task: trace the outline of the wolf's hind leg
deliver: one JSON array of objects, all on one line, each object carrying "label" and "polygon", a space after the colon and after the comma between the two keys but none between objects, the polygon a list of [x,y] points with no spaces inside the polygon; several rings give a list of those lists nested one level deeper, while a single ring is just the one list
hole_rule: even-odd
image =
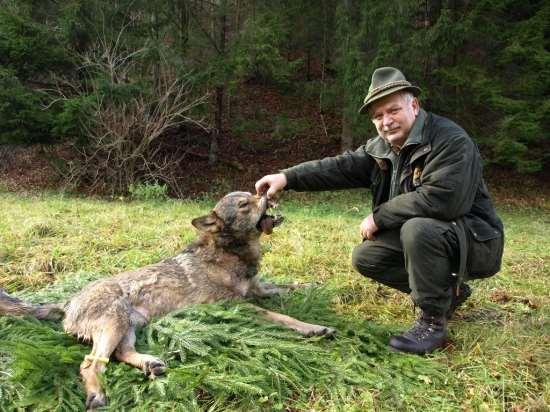
[{"label": "wolf's hind leg", "polygon": [[129,326],[128,324],[122,326],[118,319],[103,319],[101,323],[102,325],[101,329],[94,331],[92,337],[93,341],[93,345],[91,353],[85,357],[84,361],[80,364],[80,373],[84,382],[87,395],[86,406],[88,410],[106,405],[106,397],[101,387],[99,376],[106,368],[109,358],[125,335]]},{"label": "wolf's hind leg", "polygon": [[253,297],[263,298],[287,293],[292,290],[299,288],[294,285],[279,285],[269,282],[264,282],[256,280],[251,286],[250,290],[248,292],[248,296]]},{"label": "wolf's hind leg", "polygon": [[269,282],[265,282],[257,280],[253,284],[249,291],[249,296],[253,297],[257,297],[261,298],[284,294],[297,289],[307,288],[315,285],[313,284],[300,284],[296,283],[290,284],[276,284]]},{"label": "wolf's hind leg", "polygon": [[124,337],[119,344],[114,354],[117,360],[131,365],[142,370],[147,376],[155,377],[164,374],[165,370],[165,364],[159,359],[151,355],[138,353],[135,349],[135,331],[134,327],[130,327]]},{"label": "wolf's hind leg", "polygon": [[250,305],[267,320],[280,324],[301,334],[308,337],[315,336],[331,336],[335,334],[336,330],[332,328],[320,325],[312,324],[304,322],[286,315],[275,312],[273,312],[255,305]]}]

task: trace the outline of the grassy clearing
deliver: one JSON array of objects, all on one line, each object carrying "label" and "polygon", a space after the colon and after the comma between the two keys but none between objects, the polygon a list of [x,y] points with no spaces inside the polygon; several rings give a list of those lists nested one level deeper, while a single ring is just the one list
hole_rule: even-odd
[{"label": "grassy clearing", "polygon": [[[259,320],[242,303],[230,303],[192,307],[153,322],[139,336],[140,349],[161,355],[169,364],[167,377],[150,382],[138,371],[113,361],[105,377],[110,403],[108,410],[399,410],[546,411],[550,402],[549,365],[550,220],[548,203],[529,208],[503,203],[498,207],[508,229],[503,272],[490,280],[473,282],[475,293],[450,326],[453,344],[444,351],[425,358],[391,353],[384,347],[390,335],[408,326],[415,317],[407,298],[363,279],[353,271],[349,262],[351,251],[358,239],[358,223],[369,211],[367,199],[359,192],[291,195],[280,205],[287,222],[264,241],[263,276],[280,282],[293,281],[317,283],[316,287],[263,302],[264,306],[307,320],[336,327],[340,331],[336,339],[305,339]],[[189,220],[206,212],[214,201],[181,202],[175,201],[124,202],[69,197],[58,194],[18,195],[0,192],[0,286],[33,301],[62,300],[92,279],[151,263],[176,253],[195,236]],[[62,332],[59,325],[24,319],[0,318],[0,410],[82,410],[84,395],[78,379],[78,364],[88,348]]]}]

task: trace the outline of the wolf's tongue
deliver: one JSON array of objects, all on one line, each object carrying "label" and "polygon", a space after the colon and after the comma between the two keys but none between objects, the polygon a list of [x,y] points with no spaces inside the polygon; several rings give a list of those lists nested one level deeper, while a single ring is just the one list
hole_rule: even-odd
[{"label": "wolf's tongue", "polygon": [[270,216],[264,216],[261,220],[260,222],[260,226],[263,233],[267,234],[271,234],[273,230],[274,224],[273,218]]}]

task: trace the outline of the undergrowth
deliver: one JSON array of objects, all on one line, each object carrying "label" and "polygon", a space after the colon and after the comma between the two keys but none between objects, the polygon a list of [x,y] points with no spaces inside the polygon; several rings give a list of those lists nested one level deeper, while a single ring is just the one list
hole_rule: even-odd
[{"label": "undergrowth", "polygon": [[[151,380],[136,369],[112,360],[103,378],[109,402],[105,410],[168,411],[272,411],[462,410],[545,411],[549,400],[548,309],[550,232],[546,205],[529,209],[500,208],[508,234],[502,273],[486,281],[473,282],[474,294],[450,325],[452,345],[428,358],[390,352],[386,346],[389,336],[406,328],[415,317],[406,297],[368,281],[353,272],[348,257],[357,240],[357,225],[368,210],[368,201],[358,192],[343,194],[295,194],[280,204],[286,223],[270,237],[264,238],[262,276],[280,282],[308,282],[313,286],[254,303],[308,321],[334,327],[338,332],[334,338],[307,338],[262,320],[245,302],[222,302],[217,304],[192,306],[154,320],[138,333],[137,350],[159,356],[168,363],[166,376]],[[73,198],[52,194],[23,196],[0,193],[0,286],[32,302],[58,302],[66,300],[88,282],[107,275],[151,263],[176,253],[195,236],[188,221],[206,212],[214,201],[188,202],[165,201],[129,202]],[[66,411],[83,410],[85,396],[79,376],[79,364],[90,347],[63,332],[60,324],[24,318],[1,317],[0,322],[0,410]]]}]

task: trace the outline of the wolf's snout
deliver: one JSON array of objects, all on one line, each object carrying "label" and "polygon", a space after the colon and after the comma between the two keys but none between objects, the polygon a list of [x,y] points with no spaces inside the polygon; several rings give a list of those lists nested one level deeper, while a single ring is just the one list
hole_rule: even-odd
[{"label": "wolf's snout", "polygon": [[274,199],[269,199],[268,197],[267,202],[268,208],[277,208],[278,206],[278,202]]},{"label": "wolf's snout", "polygon": [[268,199],[266,194],[263,194],[260,200],[261,204],[265,209],[262,216],[259,221],[257,225],[258,230],[266,234],[271,234],[274,227],[278,226],[282,223],[284,219],[282,215],[278,214],[274,216],[267,214],[267,210],[271,208],[276,208],[278,205],[276,201],[272,199]]}]

